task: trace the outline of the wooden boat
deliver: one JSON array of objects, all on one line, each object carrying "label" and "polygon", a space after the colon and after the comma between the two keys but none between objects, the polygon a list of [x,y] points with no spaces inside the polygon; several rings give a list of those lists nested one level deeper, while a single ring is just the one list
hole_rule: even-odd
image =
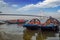
[{"label": "wooden boat", "polygon": [[21,19],[17,19],[19,20],[7,20],[6,22],[9,24],[23,24],[28,20]]},{"label": "wooden boat", "polygon": [[29,20],[19,19],[17,21],[18,24],[23,24]]},{"label": "wooden boat", "polygon": [[58,20],[54,18],[50,17],[44,24],[41,24],[43,25],[39,27],[43,30],[49,29],[48,30],[58,31],[59,29],[59,24],[60,24]]},{"label": "wooden boat", "polygon": [[40,28],[40,24],[41,24],[39,19],[33,19],[29,21],[27,21],[29,22],[25,24],[22,26],[28,28],[26,29],[36,30]]},{"label": "wooden boat", "polygon": [[17,20],[7,20],[6,22],[9,24],[16,24],[17,22]]}]

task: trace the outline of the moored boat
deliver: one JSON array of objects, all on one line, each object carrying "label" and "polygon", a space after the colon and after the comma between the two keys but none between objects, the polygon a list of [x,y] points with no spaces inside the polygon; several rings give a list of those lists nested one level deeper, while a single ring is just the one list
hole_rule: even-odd
[{"label": "moored boat", "polygon": [[9,24],[23,24],[28,20],[21,19],[17,19],[19,20],[7,20],[6,22]]},{"label": "moored boat", "polygon": [[0,24],[5,24],[5,22],[4,21],[0,21]]},{"label": "moored boat", "polygon": [[29,20],[19,19],[17,21],[18,24],[23,24],[27,21]]},{"label": "moored boat", "polygon": [[40,24],[41,24],[39,19],[33,19],[27,22],[27,23],[22,26],[24,27],[28,28],[26,29],[36,30],[40,28]]},{"label": "moored boat", "polygon": [[49,29],[48,30],[58,31],[59,29],[59,21],[56,19],[51,17],[48,19],[47,20],[44,24],[41,24],[43,25],[39,27],[43,30]]},{"label": "moored boat", "polygon": [[6,22],[9,24],[16,24],[17,22],[17,20],[7,20]]}]

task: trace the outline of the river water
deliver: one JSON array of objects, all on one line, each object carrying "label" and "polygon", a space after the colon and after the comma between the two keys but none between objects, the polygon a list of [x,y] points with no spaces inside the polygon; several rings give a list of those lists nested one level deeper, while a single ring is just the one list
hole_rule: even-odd
[{"label": "river water", "polygon": [[59,40],[59,32],[55,33],[57,32],[49,31],[44,31],[44,32],[36,30],[35,31],[27,30],[26,28],[22,28],[24,27],[20,24],[2,24],[4,25],[0,25],[0,40]]}]

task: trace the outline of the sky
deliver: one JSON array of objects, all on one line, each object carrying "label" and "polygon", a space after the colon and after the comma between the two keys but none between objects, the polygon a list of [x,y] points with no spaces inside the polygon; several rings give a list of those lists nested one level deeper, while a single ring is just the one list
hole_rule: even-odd
[{"label": "sky", "polygon": [[49,16],[60,17],[60,0],[0,0],[0,11],[4,14],[22,14],[35,15],[45,16]]}]

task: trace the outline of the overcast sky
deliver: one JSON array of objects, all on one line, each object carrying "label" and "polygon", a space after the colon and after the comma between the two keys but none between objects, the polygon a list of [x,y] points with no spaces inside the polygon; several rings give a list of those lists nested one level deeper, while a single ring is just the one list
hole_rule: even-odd
[{"label": "overcast sky", "polygon": [[36,15],[40,15],[53,16],[60,17],[60,0],[0,0],[0,11],[2,11],[4,15],[5,14],[23,14]]}]

